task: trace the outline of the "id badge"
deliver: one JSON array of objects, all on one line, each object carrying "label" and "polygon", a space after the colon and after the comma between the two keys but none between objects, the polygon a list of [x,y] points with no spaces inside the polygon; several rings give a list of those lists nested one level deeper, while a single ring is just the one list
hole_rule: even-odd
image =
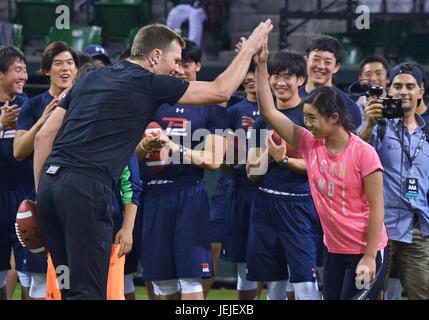
[{"label": "id badge", "polygon": [[418,180],[417,178],[413,178],[410,177],[406,178],[406,196],[411,197],[418,197]]}]

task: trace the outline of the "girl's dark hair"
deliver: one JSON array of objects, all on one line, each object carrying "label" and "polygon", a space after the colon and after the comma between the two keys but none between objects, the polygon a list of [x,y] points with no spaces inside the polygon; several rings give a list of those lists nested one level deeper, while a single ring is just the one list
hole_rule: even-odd
[{"label": "girl's dark hair", "polygon": [[327,119],[335,112],[339,114],[339,120],[338,124],[342,126],[346,131],[350,131],[354,132],[356,128],[351,115],[345,103],[343,98],[340,93],[330,87],[326,86],[321,86],[313,91],[306,97],[302,101],[302,105],[306,104],[310,104],[315,107],[320,114]]},{"label": "girl's dark hair", "polygon": [[75,64],[77,69],[79,66],[79,60],[77,55],[75,51],[71,48],[64,42],[60,41],[56,41],[49,44],[44,50],[42,54],[41,61],[41,67],[39,71],[40,73],[44,74],[50,71],[54,58],[59,54],[63,52],[70,52],[73,58]]}]

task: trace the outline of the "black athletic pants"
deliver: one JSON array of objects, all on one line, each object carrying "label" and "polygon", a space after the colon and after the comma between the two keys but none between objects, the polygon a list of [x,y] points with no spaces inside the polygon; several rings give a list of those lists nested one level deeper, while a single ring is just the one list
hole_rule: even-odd
[{"label": "black athletic pants", "polygon": [[56,270],[62,296],[62,299],[75,300],[99,300],[106,299],[108,273],[112,242],[113,224],[112,215],[115,199],[112,180],[107,176],[92,170],[85,170],[73,168],[60,168],[56,174],[47,174],[45,169],[41,176],[36,200],[39,218],[49,252]]}]

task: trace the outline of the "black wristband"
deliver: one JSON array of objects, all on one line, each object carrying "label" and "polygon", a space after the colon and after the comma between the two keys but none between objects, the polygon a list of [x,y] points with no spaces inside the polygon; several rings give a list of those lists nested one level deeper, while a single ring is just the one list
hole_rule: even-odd
[{"label": "black wristband", "polygon": [[281,167],[285,167],[287,163],[289,158],[288,158],[287,154],[284,159],[282,161],[278,162],[278,165]]},{"label": "black wristband", "polygon": [[186,155],[187,153],[186,148],[179,144],[179,152],[182,158],[183,159]]}]

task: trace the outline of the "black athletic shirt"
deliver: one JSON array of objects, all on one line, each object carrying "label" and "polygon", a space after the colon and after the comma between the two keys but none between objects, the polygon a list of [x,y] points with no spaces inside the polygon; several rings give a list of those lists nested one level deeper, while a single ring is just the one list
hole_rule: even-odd
[{"label": "black athletic shirt", "polygon": [[45,164],[55,164],[63,167],[84,168],[95,168],[112,177],[114,181],[118,181],[124,169],[141,138],[147,125],[151,120],[157,108],[164,103],[175,105],[188,88],[189,82],[166,75],[157,75],[148,71],[136,64],[123,60],[113,65],[94,70],[77,82],[59,105],[67,110],[60,136],[54,142],[52,151]]}]

